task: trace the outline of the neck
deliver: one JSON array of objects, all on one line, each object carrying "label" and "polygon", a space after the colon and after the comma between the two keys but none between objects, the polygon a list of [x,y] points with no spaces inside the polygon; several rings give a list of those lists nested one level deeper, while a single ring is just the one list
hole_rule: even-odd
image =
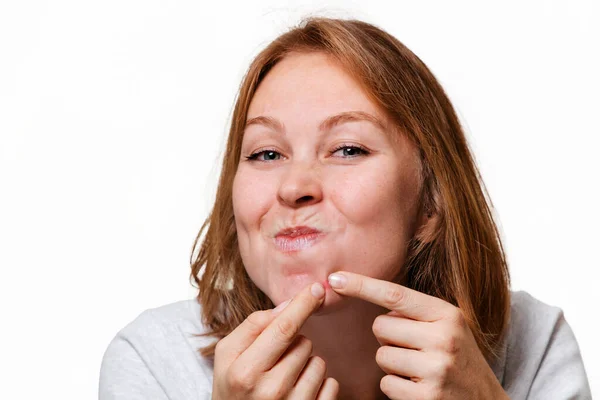
[{"label": "neck", "polygon": [[380,345],[372,331],[372,323],[378,315],[385,314],[388,310],[358,299],[346,298],[342,307],[327,314],[311,316],[304,324],[300,333],[312,341],[313,345],[313,355],[323,358],[327,366],[327,376],[335,378],[341,387],[337,398],[350,399],[373,400],[388,399],[380,390],[380,379],[387,374],[380,369],[375,360],[375,354]]}]

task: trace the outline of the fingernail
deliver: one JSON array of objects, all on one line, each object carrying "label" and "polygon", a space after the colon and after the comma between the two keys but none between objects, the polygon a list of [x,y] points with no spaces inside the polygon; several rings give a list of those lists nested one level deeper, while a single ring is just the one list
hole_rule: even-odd
[{"label": "fingernail", "polygon": [[347,279],[344,275],[334,273],[329,275],[328,280],[329,284],[333,287],[332,288],[340,289],[346,286],[347,282]]},{"label": "fingernail", "polygon": [[313,296],[319,299],[323,297],[325,293],[325,290],[322,284],[317,282],[315,282],[311,287],[311,292]]},{"label": "fingernail", "polygon": [[282,311],[291,301],[293,299],[288,299],[288,300],[280,304],[271,311],[274,313],[278,313]]}]

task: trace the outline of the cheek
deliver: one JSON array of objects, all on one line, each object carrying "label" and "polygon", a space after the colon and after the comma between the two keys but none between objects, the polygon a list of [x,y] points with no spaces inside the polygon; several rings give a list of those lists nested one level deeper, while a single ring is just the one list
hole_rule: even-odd
[{"label": "cheek", "polygon": [[335,183],[335,190],[331,193],[335,207],[347,222],[347,227],[342,241],[344,249],[351,249],[343,252],[344,263],[350,271],[381,279],[392,279],[404,261],[415,211],[415,200],[417,195],[414,181],[400,174],[397,169],[383,168],[379,170],[368,170],[364,173],[355,173],[344,176],[339,176]]},{"label": "cheek", "polygon": [[265,291],[264,278],[260,268],[262,257],[262,249],[265,243],[261,243],[260,228],[260,222],[271,206],[273,197],[273,178],[264,177],[264,172],[260,175],[250,170],[239,168],[235,176],[232,189],[232,200],[239,250],[245,269],[252,280],[261,290]]},{"label": "cheek", "polygon": [[411,196],[403,186],[407,186],[397,174],[393,174],[389,169],[366,169],[362,171],[354,171],[337,175],[330,180],[332,198],[339,210],[345,215],[349,222],[359,225],[363,225],[373,222],[374,218],[378,220],[386,219],[393,215],[397,217],[402,215],[402,210]]},{"label": "cheek", "polygon": [[238,233],[251,231],[259,228],[260,219],[268,210],[274,198],[276,189],[274,184],[275,178],[267,176],[263,173],[258,173],[242,169],[239,169],[233,182],[232,195],[233,209]]}]

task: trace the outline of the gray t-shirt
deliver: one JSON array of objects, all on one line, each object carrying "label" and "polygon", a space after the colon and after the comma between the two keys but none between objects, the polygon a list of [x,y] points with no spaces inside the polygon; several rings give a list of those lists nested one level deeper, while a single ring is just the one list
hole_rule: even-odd
[{"label": "gray t-shirt", "polygon": [[[99,400],[121,399],[134,400],[148,399],[171,400],[211,399],[213,367],[209,360],[201,357],[196,349],[216,339],[208,337],[198,338],[191,335],[205,331],[200,319],[200,306],[194,298],[146,310],[116,334],[115,338],[109,344],[102,361],[99,380]],[[576,339],[560,308],[548,305],[534,298],[525,291],[512,292],[511,305],[511,316],[507,338],[503,344],[503,355],[491,367],[502,386],[512,400],[525,399],[561,400],[568,399],[591,399],[591,392]]]}]

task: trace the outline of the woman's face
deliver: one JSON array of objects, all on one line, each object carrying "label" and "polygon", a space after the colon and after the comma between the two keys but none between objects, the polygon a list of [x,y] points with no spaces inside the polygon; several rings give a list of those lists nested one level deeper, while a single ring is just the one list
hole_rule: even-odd
[{"label": "woman's face", "polygon": [[419,181],[417,151],[409,141],[403,138],[392,139],[389,121],[381,110],[369,100],[361,88],[332,58],[320,53],[288,55],[271,70],[259,86],[251,102],[244,134],[240,161],[233,185],[233,206],[241,256],[248,274],[255,284],[276,304],[291,298],[305,286],[315,281],[322,282],[327,289],[325,308],[342,300],[326,283],[328,274],[340,270],[351,271],[380,279],[391,280],[397,276],[405,260],[408,240],[413,236],[417,221]]}]

